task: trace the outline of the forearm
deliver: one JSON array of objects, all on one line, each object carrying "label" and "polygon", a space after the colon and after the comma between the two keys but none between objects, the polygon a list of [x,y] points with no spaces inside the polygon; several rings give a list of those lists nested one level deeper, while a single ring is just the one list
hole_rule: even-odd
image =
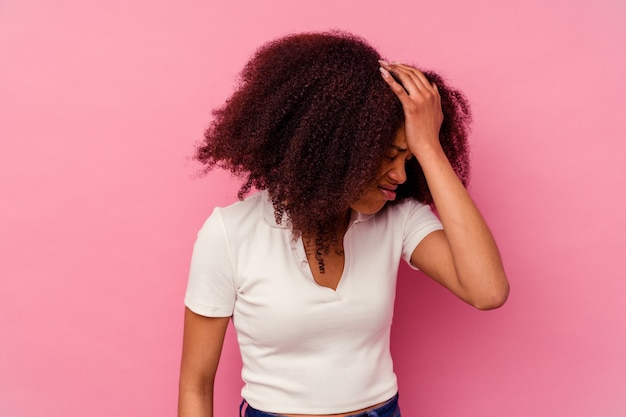
[{"label": "forearm", "polygon": [[226,330],[230,317],[220,317],[216,318],[200,316],[186,307],[183,341],[183,347],[179,385],[179,400],[178,413],[179,417],[213,417],[213,396],[214,382]]},{"label": "forearm", "polygon": [[[404,132],[409,150],[417,159],[424,172],[430,191],[445,229],[443,233],[432,233],[423,240],[413,252],[411,262],[466,301],[481,309],[496,308],[507,299],[509,287],[496,244],[485,222],[449,162],[441,146],[439,136],[443,118],[441,99],[437,86],[429,81],[421,71],[406,65],[381,61],[381,75],[402,103],[405,119]],[[390,75],[389,70],[402,81],[402,86]]]},{"label": "forearm", "polygon": [[213,386],[208,386],[203,389],[197,389],[187,388],[182,383],[179,389],[178,410],[178,417],[213,417]]},{"label": "forearm", "polygon": [[443,151],[439,146],[426,150],[422,150],[419,160],[429,186],[436,207],[442,222],[452,257],[457,280],[466,301],[480,308],[493,308],[503,304],[508,295],[509,287],[497,246],[488,226],[463,185],[456,175]]}]

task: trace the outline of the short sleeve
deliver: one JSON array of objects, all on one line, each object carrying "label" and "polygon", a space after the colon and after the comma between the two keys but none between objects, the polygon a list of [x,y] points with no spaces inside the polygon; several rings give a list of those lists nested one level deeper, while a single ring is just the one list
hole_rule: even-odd
[{"label": "short sleeve", "polygon": [[199,231],[194,245],[186,293],[184,301],[186,306],[195,313],[209,317],[230,317],[233,312],[236,293],[232,256],[228,239],[219,208],[216,208]]},{"label": "short sleeve", "polygon": [[411,201],[408,205],[408,212],[405,225],[403,240],[402,257],[408,263],[411,268],[416,269],[410,262],[411,256],[414,250],[423,239],[429,234],[434,231],[444,229],[440,221],[433,212],[429,206],[415,201]]}]

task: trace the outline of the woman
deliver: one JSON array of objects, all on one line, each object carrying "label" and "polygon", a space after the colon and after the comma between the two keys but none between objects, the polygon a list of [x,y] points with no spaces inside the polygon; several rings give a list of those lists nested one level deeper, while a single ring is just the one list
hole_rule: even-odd
[{"label": "woman", "polygon": [[[467,132],[470,116],[464,95],[446,85],[439,75],[397,63],[388,63],[363,40],[342,32],[293,35],[271,42],[260,49],[243,70],[240,87],[215,115],[196,156],[209,169],[219,165],[247,179],[239,193],[241,200],[252,187],[262,191],[226,208],[216,208],[199,232],[193,254],[187,294],[179,399],[179,416],[212,416],[214,378],[228,321],[232,316],[243,360],[244,397],[247,417],[263,417],[268,415],[345,416],[374,411],[382,417],[399,415],[396,379],[388,347],[398,264],[400,257],[478,309],[494,309],[505,303],[509,288],[494,239],[464,187],[468,178]],[[439,219],[431,212],[430,203],[437,208]]]}]

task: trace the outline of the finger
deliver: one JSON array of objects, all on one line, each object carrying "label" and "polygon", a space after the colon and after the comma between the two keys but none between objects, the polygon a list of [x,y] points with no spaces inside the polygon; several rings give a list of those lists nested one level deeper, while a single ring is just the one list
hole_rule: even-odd
[{"label": "finger", "polygon": [[433,87],[431,82],[427,78],[422,71],[416,68],[400,63],[394,62],[394,69],[401,69],[405,71],[411,75],[416,85],[419,89],[432,92],[437,91]]},{"label": "finger", "polygon": [[438,90],[437,84],[434,82],[432,82],[431,85],[432,85],[438,99],[440,102],[441,97]]},{"label": "finger", "polygon": [[383,60],[378,60],[382,68],[384,68],[394,76],[401,84],[409,95],[413,94],[414,95],[419,91],[419,87],[415,84],[415,80],[408,72],[403,76],[403,71],[399,69],[396,65],[389,63]]},{"label": "finger", "polygon": [[410,96],[422,95],[427,94],[428,90],[425,86],[422,85],[422,81],[411,71],[405,68],[400,67],[393,64],[390,67],[390,71],[399,81],[406,89]]},{"label": "finger", "polygon": [[435,102],[440,103],[441,99],[438,89],[435,84],[430,82],[423,72],[417,69],[404,65],[398,68],[395,73],[399,73],[403,71],[410,75],[412,81],[416,87],[417,93],[413,94],[409,93],[412,95],[419,94],[419,97],[428,101],[434,100]]},{"label": "finger", "polygon": [[380,73],[383,78],[391,88],[403,105],[409,101],[410,101],[409,94],[402,85],[399,84],[385,67],[381,65],[379,69]]}]

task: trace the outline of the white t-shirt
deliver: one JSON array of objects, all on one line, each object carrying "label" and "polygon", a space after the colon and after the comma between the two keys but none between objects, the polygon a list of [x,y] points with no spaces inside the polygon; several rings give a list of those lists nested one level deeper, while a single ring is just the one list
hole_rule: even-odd
[{"label": "white t-shirt", "polygon": [[225,208],[216,208],[200,230],[194,248],[185,303],[195,313],[211,317],[233,317],[243,361],[242,375],[245,385],[241,394],[252,407],[268,412],[300,414],[327,414],[347,412],[367,407],[388,400],[398,391],[389,346],[398,265],[401,257],[408,262],[414,249],[426,235],[443,227],[428,206],[411,200],[389,207],[374,215],[354,213],[344,239],[345,263],[343,274],[336,291],[316,283],[310,270],[301,238],[295,241],[287,224],[276,224],[273,207],[264,191]]}]

